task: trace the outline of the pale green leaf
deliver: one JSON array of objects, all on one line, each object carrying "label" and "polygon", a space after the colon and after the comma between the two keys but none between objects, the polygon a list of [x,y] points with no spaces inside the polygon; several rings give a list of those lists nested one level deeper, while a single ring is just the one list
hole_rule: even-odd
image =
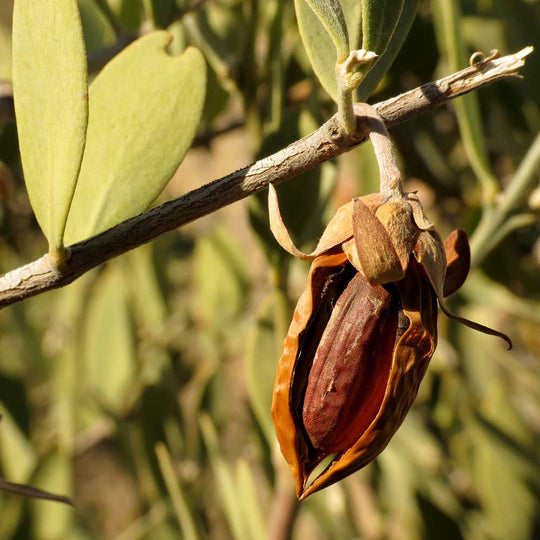
[{"label": "pale green leaf", "polygon": [[173,57],[165,52],[171,38],[167,32],[159,31],[147,35],[130,45],[104,68],[90,87],[90,111],[87,142],[79,180],[67,224],[66,241],[72,243],[102,231],[147,209],[162,190],[182,160],[194,137],[204,102],[206,79],[204,59],[198,50],[189,47],[181,56]]},{"label": "pale green leaf", "polygon": [[249,538],[268,538],[265,514],[259,500],[260,488],[256,482],[253,470],[246,459],[240,459],[237,464],[236,471],[236,477],[237,489],[240,495],[238,499],[244,513],[244,521],[249,532]]},{"label": "pale green leaf", "polygon": [[[329,22],[325,27],[320,17],[310,5],[315,4],[325,4],[325,2],[309,2],[305,0],[295,0],[295,6],[300,34],[309,59],[315,73],[324,88],[334,101],[337,101],[336,63],[339,57],[336,49],[341,41],[341,48],[347,51],[341,61],[347,57],[349,49],[349,43],[352,48],[356,48],[359,42],[361,25],[361,2],[350,0],[342,1],[340,10],[331,10],[333,14],[330,18],[335,26],[337,38],[333,38],[327,29],[331,27]],[[322,7],[319,11],[324,15]]]},{"label": "pale green leaf", "polygon": [[182,538],[189,540],[196,540],[198,537],[196,527],[184,493],[175,470],[174,465],[168,450],[164,443],[158,442],[155,447],[155,451],[160,469],[175,512],[178,523],[182,532]]},{"label": "pale green leaf", "polygon": [[223,511],[233,539],[241,540],[248,540],[248,530],[239,501],[239,494],[234,476],[234,471],[231,465],[226,462],[221,451],[217,434],[216,428],[210,417],[206,415],[202,415],[199,420],[201,431],[209,457],[210,462],[219,488],[223,506]]},{"label": "pale green leaf", "polygon": [[240,248],[232,235],[225,229],[217,229],[214,233],[202,238],[197,242],[194,255],[195,273],[195,290],[198,315],[213,326],[232,322],[241,312],[247,299],[248,279],[246,271],[247,265]]},{"label": "pale green leaf", "polygon": [[281,291],[276,290],[264,300],[260,308],[253,328],[248,337],[246,356],[246,380],[251,406],[269,444],[273,444],[275,440],[275,433],[270,413],[273,385],[277,363],[282,351],[282,346],[290,316],[287,304],[287,300]]},{"label": "pale green leaf", "polygon": [[84,384],[97,401],[117,412],[122,411],[126,403],[126,394],[135,378],[135,353],[133,339],[133,333],[123,275],[118,266],[111,265],[100,276],[89,302],[82,340],[84,365]]},{"label": "pale green leaf", "polygon": [[361,21],[362,13],[362,2],[357,0],[341,0],[341,5],[348,32],[350,49],[353,50],[360,48],[361,35],[362,29]]},{"label": "pale green leaf", "polygon": [[347,57],[349,53],[349,39],[345,20],[339,0],[305,0],[312,10],[317,16],[331,38],[336,49],[338,61],[343,62]]},{"label": "pale green leaf", "polygon": [[337,56],[335,48],[329,35],[317,16],[309,6],[305,0],[295,0],[295,11],[300,35],[310,63],[321,84],[328,93],[335,101],[337,98],[337,86],[335,70]]},{"label": "pale green leaf", "polygon": [[[66,504],[58,504],[49,500],[32,499],[31,504],[33,538],[42,539],[56,539],[67,538],[73,528],[74,509]],[[58,452],[54,452],[41,460],[39,468],[32,482],[37,488],[45,491],[69,496],[73,490],[72,482],[73,474],[71,456]]]},{"label": "pale green leaf", "polygon": [[55,2],[35,2],[31,0],[19,0],[15,3],[13,22],[13,78],[15,106],[21,156],[26,184],[33,209],[52,250],[56,251],[62,246],[65,224],[80,168],[85,143],[88,114],[86,55],[76,0],[59,0]]}]

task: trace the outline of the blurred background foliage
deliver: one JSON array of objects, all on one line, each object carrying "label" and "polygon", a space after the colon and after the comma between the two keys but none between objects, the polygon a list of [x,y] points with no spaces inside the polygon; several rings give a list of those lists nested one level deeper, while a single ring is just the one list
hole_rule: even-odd
[{"label": "blurred background foliage", "polygon": [[[292,478],[277,449],[269,412],[274,371],[294,303],[303,287],[307,266],[280,251],[268,231],[264,195],[225,209],[95,269],[67,287],[0,310],[0,477],[73,496],[76,508],[0,493],[0,538],[79,539],[193,538],[436,539],[526,539],[539,538],[540,328],[538,210],[540,206],[539,170],[523,171],[524,156],[538,164],[539,99],[540,57],[537,51],[527,59],[522,80],[504,80],[392,130],[409,190],[417,190],[428,214],[443,234],[459,226],[472,235],[477,265],[463,289],[450,300],[455,311],[508,333],[516,345],[510,353],[495,339],[440,318],[440,342],[414,408],[388,448],[366,469],[298,504],[294,498]],[[298,33],[292,2],[273,0],[79,0],[92,77],[126,43],[155,28],[166,28],[175,36],[170,52],[177,55],[189,43],[201,48],[210,68],[205,112],[196,143],[159,200],[174,197],[278,149],[319,126],[335,109],[316,81]],[[535,0],[421,0],[404,46],[370,98],[370,103],[385,99],[466,66],[469,53],[497,48],[506,55],[538,41],[540,3]],[[312,246],[331,212],[350,197],[377,190],[378,173],[370,147],[365,145],[280,187],[284,216],[300,245]],[[0,121],[0,272],[6,272],[39,257],[47,247],[33,216],[22,180],[13,117],[2,103]],[[518,174],[529,176],[511,212],[489,230],[490,193],[509,187]],[[5,89],[10,81],[11,0],[0,3],[0,79]]]}]

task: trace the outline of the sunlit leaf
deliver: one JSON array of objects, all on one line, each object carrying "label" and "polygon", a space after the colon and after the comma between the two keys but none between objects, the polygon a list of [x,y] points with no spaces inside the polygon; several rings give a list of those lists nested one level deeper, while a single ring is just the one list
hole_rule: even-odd
[{"label": "sunlit leaf", "polygon": [[331,38],[337,53],[338,62],[344,61],[347,57],[349,52],[349,41],[346,23],[339,0],[303,0],[309,5],[311,9],[316,15],[330,37]]},{"label": "sunlit leaf", "polygon": [[53,251],[61,248],[67,216],[78,176],[85,143],[88,114],[86,55],[76,0],[59,0],[55,2],[36,2],[29,0],[18,0],[15,4],[13,20],[13,78],[18,134],[24,174],[30,200],[38,221]]},{"label": "sunlit leaf", "polygon": [[361,20],[362,16],[362,2],[357,0],[341,0],[341,4],[349,38],[349,45],[351,50],[360,48],[360,45],[362,30]]},{"label": "sunlit leaf", "polygon": [[173,57],[165,52],[171,38],[167,32],[160,31],[149,34],[130,45],[104,68],[90,87],[90,112],[87,143],[76,191],[67,224],[66,241],[72,243],[108,228],[145,210],[159,194],[182,160],[193,139],[200,117],[204,101],[206,76],[204,61],[198,49],[188,48],[181,56]]},{"label": "sunlit leaf", "polygon": [[[299,29],[304,46],[313,69],[322,85],[335,102],[337,99],[336,60],[342,61],[346,58],[350,48],[353,49],[358,48],[361,30],[361,11],[362,3],[356,0],[345,0],[341,2],[316,2],[305,0],[295,0],[295,6]],[[327,22],[326,26],[321,20],[320,14]],[[339,56],[337,50],[342,50]],[[335,4],[340,4],[339,9]]]}]

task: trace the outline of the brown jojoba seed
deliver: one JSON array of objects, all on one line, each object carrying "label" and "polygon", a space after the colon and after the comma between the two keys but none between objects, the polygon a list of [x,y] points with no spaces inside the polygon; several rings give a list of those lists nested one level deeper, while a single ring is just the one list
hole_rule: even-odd
[{"label": "brown jojoba seed", "polygon": [[393,294],[383,286],[371,286],[360,274],[356,274],[337,300],[316,352],[309,374],[303,405],[303,424],[312,446],[319,453],[339,452],[352,446],[366,429],[378,411],[384,396],[391,366],[400,309],[397,291]]}]

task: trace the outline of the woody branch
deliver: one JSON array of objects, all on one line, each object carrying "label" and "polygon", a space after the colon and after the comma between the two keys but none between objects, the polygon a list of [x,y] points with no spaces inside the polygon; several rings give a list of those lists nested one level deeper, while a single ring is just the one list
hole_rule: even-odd
[{"label": "woody branch", "polygon": [[[360,108],[355,111],[359,130],[349,135],[341,127],[337,115],[333,116],[316,131],[281,150],[248,166],[125,221],[97,235],[68,247],[68,260],[60,270],[47,255],[0,277],[0,308],[52,289],[67,285],[86,272],[108,260],[151,241],[163,234],[214,212],[226,206],[267,188],[269,183],[277,184],[297,176],[353,148],[367,139],[368,128],[364,123]],[[530,46],[516,53],[502,57],[495,55],[483,59],[458,72],[422,86],[373,106],[389,128],[433,109],[455,98],[503,78],[519,76],[518,71],[524,64],[524,58],[533,50]]]}]

